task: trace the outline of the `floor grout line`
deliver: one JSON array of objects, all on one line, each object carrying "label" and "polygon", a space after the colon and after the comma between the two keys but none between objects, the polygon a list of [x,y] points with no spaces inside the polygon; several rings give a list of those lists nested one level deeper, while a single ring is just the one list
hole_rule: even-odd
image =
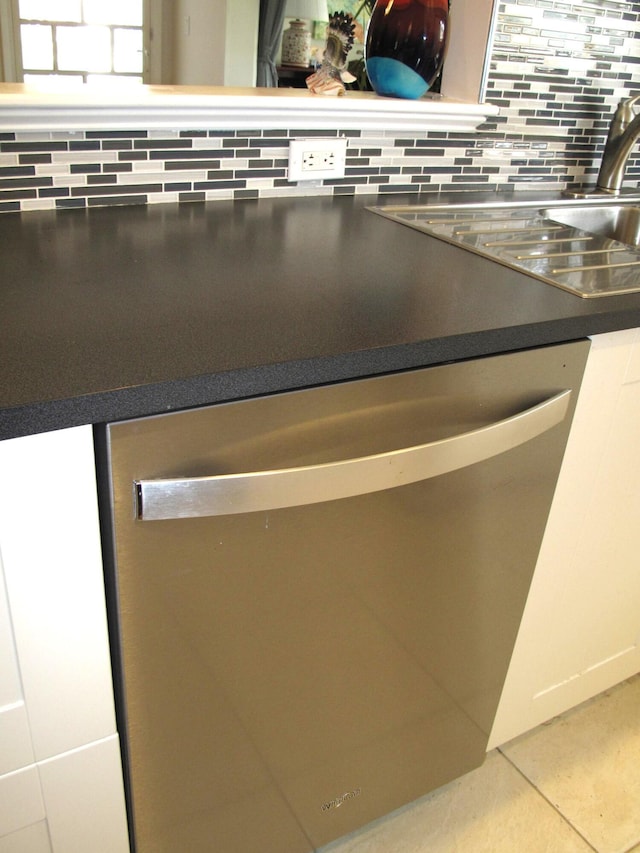
[{"label": "floor grout line", "polygon": [[[553,810],[559,815],[562,820],[570,829],[577,836],[595,853],[600,853],[597,848],[592,845],[589,841],[571,822],[560,810],[533,782],[501,748],[497,746],[497,750],[536,793],[539,796],[550,805]],[[626,853],[631,853],[632,848]]]}]

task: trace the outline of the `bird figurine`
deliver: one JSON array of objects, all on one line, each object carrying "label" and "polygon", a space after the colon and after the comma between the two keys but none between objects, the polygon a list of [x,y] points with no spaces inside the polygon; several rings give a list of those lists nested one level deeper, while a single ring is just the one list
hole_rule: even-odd
[{"label": "bird figurine", "polygon": [[341,12],[337,12],[330,15],[327,30],[327,38],[321,66],[313,74],[306,78],[306,84],[309,90],[315,94],[335,95],[340,96],[345,93],[345,83],[352,83],[357,79],[347,69],[347,57],[354,43],[355,23],[352,14]]}]

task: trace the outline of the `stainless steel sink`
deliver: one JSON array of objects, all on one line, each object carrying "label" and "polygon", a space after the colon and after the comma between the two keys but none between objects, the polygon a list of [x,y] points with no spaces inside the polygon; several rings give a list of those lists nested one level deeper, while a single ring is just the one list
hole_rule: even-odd
[{"label": "stainless steel sink", "polygon": [[546,208],[540,212],[544,217],[556,222],[632,246],[640,246],[640,207],[622,204],[611,204],[602,206],[568,207],[560,207]]},{"label": "stainless steel sink", "polygon": [[581,297],[590,298],[640,292],[640,197],[625,202],[615,199],[608,203],[600,198],[588,201],[546,204],[539,202],[515,202],[511,204],[451,204],[384,206],[368,208],[373,212],[490,259]]}]

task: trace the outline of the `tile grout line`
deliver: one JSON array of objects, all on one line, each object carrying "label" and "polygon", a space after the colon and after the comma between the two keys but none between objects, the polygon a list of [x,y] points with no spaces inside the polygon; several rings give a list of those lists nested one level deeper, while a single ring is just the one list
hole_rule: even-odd
[{"label": "tile grout line", "polygon": [[570,828],[573,833],[583,840],[586,845],[595,853],[600,853],[588,840],[571,822],[560,810],[529,778],[501,748],[497,746],[497,750],[505,759],[537,794],[550,805],[553,810],[559,815],[564,823]]}]

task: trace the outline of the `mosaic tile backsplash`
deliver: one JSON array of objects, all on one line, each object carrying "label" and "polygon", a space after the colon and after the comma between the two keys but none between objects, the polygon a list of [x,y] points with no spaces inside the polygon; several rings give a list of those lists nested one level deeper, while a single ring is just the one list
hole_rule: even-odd
[{"label": "mosaic tile backsplash", "polygon": [[[348,131],[346,178],[326,181],[311,190],[286,181],[289,139],[315,135],[309,131],[147,131],[141,127],[128,132],[0,133],[0,211],[88,207],[101,205],[253,198],[305,194],[336,194],[525,189],[559,190],[569,184],[595,183],[609,121],[619,100],[640,90],[640,3],[611,0],[516,0],[500,4],[486,100],[501,107],[501,114],[471,134],[437,132],[404,134],[380,131]],[[636,187],[640,180],[640,144],[628,167],[626,185]],[[332,132],[320,131],[316,135],[329,136]]]}]

